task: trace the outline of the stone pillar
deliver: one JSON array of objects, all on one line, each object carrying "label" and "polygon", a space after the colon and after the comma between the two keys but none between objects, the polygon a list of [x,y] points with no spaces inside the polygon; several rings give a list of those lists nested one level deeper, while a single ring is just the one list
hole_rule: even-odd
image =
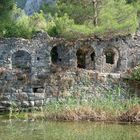
[{"label": "stone pillar", "polygon": [[103,49],[98,49],[97,51],[96,49],[95,62],[95,70],[100,71],[98,72],[103,72],[104,58],[103,53],[102,55]]},{"label": "stone pillar", "polygon": [[74,47],[69,49],[72,49],[70,50],[69,51],[69,66],[75,68],[77,68],[77,56],[76,55],[77,51]]}]

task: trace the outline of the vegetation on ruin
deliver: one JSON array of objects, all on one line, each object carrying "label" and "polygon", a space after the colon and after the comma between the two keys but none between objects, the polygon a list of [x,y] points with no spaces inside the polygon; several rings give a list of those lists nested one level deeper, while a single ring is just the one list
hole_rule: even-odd
[{"label": "vegetation on ruin", "polygon": [[140,81],[140,65],[136,67],[132,70],[131,79],[133,80]]},{"label": "vegetation on ruin", "polygon": [[31,38],[35,32],[42,30],[48,32],[49,36],[59,37],[63,37],[67,39],[75,39],[83,37],[95,36],[102,37],[107,37],[119,35],[125,35],[130,34],[135,32],[138,26],[140,3],[138,0],[102,0],[104,1],[98,0],[58,0],[55,5],[51,5],[45,4],[42,6],[42,10],[37,13],[31,16],[27,16],[24,11],[17,7],[14,0],[0,0],[0,37],[18,37]]},{"label": "vegetation on ruin", "polygon": [[124,79],[131,81],[134,81],[134,83],[139,83],[140,81],[140,65],[137,65],[137,66],[130,70],[129,68],[128,72],[127,70],[124,77]]}]

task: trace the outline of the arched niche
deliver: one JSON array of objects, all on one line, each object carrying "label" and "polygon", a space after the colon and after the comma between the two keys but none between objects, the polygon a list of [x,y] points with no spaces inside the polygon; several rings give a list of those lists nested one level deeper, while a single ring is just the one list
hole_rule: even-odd
[{"label": "arched niche", "polygon": [[[50,53],[51,57],[51,62],[54,64],[62,64],[62,60],[61,56],[62,54],[62,48],[61,50],[60,46],[56,46],[54,47],[53,47]],[[59,48],[58,49],[58,47],[59,47]]]},{"label": "arched niche", "polygon": [[78,49],[76,54],[77,58],[77,67],[80,68],[92,70],[96,69],[95,68],[95,53],[94,49],[90,46],[83,46]]},{"label": "arched niche", "polygon": [[105,51],[105,53],[106,63],[110,64],[114,64],[115,62],[115,52],[111,49],[109,49]]},{"label": "arched niche", "polygon": [[51,53],[51,60],[53,64],[57,64],[59,59],[58,56],[58,50],[57,46],[56,46],[52,48]]},{"label": "arched niche", "polygon": [[113,48],[106,48],[104,51],[104,57],[105,55],[104,59],[105,57],[103,67],[102,69],[105,71],[103,72],[115,72],[115,71],[117,68],[118,67],[119,53],[117,49],[112,47]]},{"label": "arched niche", "polygon": [[27,51],[21,50],[19,50],[15,52],[12,54],[12,68],[14,68],[24,70],[31,70],[31,56]]}]

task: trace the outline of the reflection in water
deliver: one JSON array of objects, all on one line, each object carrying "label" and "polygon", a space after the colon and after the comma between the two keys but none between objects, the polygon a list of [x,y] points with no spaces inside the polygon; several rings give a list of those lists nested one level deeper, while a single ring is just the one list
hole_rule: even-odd
[{"label": "reflection in water", "polygon": [[44,121],[30,122],[25,121],[15,122],[17,121],[8,122],[0,121],[0,140],[140,140],[140,125],[124,124],[126,125],[112,124],[103,123],[85,122],[50,122]]}]

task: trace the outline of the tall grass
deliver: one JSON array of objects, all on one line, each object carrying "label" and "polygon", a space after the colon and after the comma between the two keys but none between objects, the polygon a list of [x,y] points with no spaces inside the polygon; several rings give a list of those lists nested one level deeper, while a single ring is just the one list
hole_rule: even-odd
[{"label": "tall grass", "polygon": [[97,121],[106,120],[104,121],[113,120],[117,120],[121,115],[135,107],[140,105],[140,98],[126,94],[124,90],[119,87],[115,88],[106,92],[103,91],[100,96],[93,97],[83,96],[83,92],[82,94],[77,96],[76,94],[71,95],[71,97],[63,98],[55,98],[46,103],[46,105],[41,107],[40,108],[39,110],[35,108],[23,109],[20,110],[15,112],[14,107],[14,105],[11,109],[9,116],[10,120],[11,118],[32,119],[41,119],[62,120],[60,121],[67,120],[72,120],[70,121],[77,120],[92,120]]},{"label": "tall grass", "polygon": [[43,111],[45,115],[46,118],[59,119],[57,120],[61,119],[72,120],[71,116],[73,119],[77,119],[82,116],[86,116],[87,114],[87,120],[89,116],[90,118],[99,117],[100,117],[101,121],[103,119],[107,120],[116,118],[122,114],[135,106],[138,106],[140,103],[140,99],[137,97],[130,97],[127,95],[122,95],[123,92],[121,88],[117,87],[119,88],[114,89],[102,94],[103,95],[98,97],[92,98],[88,98],[76,97],[72,96],[64,100],[65,99],[59,99],[59,101],[55,100],[48,103],[46,105],[43,109]]}]

